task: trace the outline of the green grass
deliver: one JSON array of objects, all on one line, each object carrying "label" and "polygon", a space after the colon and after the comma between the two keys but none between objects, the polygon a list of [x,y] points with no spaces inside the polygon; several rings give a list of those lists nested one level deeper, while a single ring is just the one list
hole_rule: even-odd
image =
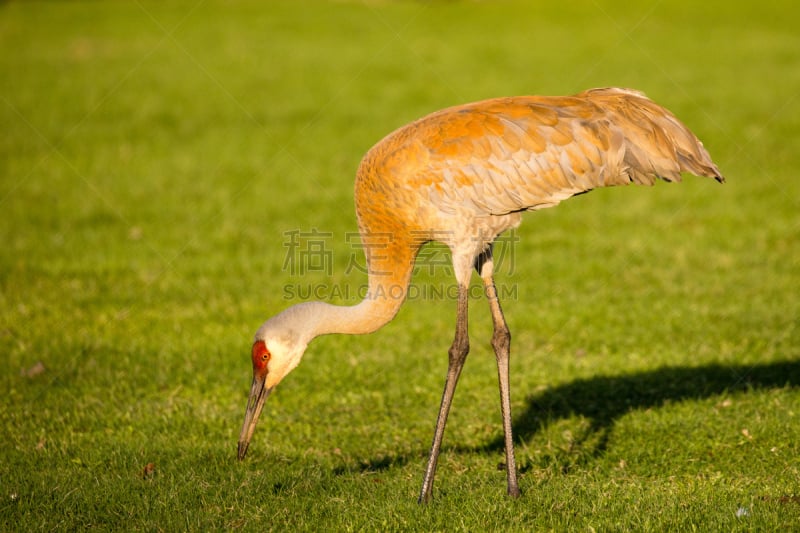
[{"label": "green grass", "polygon": [[[0,376],[0,530],[495,530],[785,530],[800,527],[800,181],[800,10],[791,2],[583,2],[546,5],[518,2],[208,2],[8,2],[0,5]],[[510,94],[566,94],[604,84],[636,87],[671,109],[699,135],[729,180],[725,186],[688,177],[682,185],[602,190],[526,217],[498,279],[512,333],[512,391],[522,498],[506,499],[490,319],[484,301],[471,302],[471,352],[451,415],[432,505],[416,505],[455,322],[452,298],[419,298],[406,304],[392,324],[370,336],[320,338],[312,344],[301,366],[272,394],[245,463],[234,458],[250,377],[249,344],[261,321],[295,301],[284,298],[287,286],[359,287],[366,279],[346,266],[361,253],[347,234],[356,230],[351,185],[360,156],[387,132],[434,109],[477,99]],[[328,232],[322,243],[332,253],[329,271],[285,269],[287,230]],[[451,284],[443,267],[414,278],[420,288]]]}]

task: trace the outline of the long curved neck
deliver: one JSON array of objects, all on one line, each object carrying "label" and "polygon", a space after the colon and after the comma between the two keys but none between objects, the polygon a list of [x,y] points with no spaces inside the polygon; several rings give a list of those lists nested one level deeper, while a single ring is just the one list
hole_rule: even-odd
[{"label": "long curved neck", "polygon": [[371,246],[365,246],[369,268],[368,292],[360,303],[350,306],[333,305],[323,302],[310,302],[301,305],[307,313],[310,339],[316,336],[335,333],[352,334],[361,334],[373,332],[392,320],[405,300],[419,244],[395,241],[382,245],[380,249],[370,250]]}]

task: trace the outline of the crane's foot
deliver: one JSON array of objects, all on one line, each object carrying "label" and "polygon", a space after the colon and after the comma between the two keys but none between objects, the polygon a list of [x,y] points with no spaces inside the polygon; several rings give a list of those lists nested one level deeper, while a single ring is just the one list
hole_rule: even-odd
[{"label": "crane's foot", "polygon": [[428,473],[431,469],[431,468],[435,469],[435,459],[430,459],[434,462],[433,466],[429,465],[428,470],[426,473],[419,495],[417,504],[423,505],[428,503],[432,500],[433,490],[433,475]]}]

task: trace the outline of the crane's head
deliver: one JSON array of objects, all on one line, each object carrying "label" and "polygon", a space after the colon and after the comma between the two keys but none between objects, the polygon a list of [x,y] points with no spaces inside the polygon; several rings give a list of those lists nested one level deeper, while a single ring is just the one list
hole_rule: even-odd
[{"label": "crane's head", "polygon": [[278,315],[266,323],[259,329],[251,351],[253,378],[243,424],[238,443],[238,456],[240,460],[244,458],[266,399],[277,384],[292,370],[299,364],[308,343],[296,330],[284,327],[282,317]]}]

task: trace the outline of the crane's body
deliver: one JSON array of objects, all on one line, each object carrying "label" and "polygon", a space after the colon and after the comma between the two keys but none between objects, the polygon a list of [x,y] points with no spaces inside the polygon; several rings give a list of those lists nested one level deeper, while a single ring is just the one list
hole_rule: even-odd
[{"label": "crane's body", "polygon": [[434,474],[450,404],[469,346],[467,331],[467,290],[473,266],[484,281],[494,323],[492,343],[497,357],[506,450],[508,494],[518,495],[511,426],[508,374],[510,335],[494,288],[491,244],[500,233],[519,224],[522,212],[551,207],[572,196],[600,187],[633,183],[652,185],[657,179],[680,181],[682,171],[725,181],[701,143],[673,114],[633,90],[611,88],[590,90],[571,97],[522,97],[494,99],[450,108],[428,115],[389,134],[366,154],[359,167],[355,184],[355,206],[369,273],[368,297],[355,306],[336,306],[320,302],[297,304],[264,323],[257,333],[252,353],[254,378],[239,444],[239,458],[245,455],[264,401],[274,386],[298,364],[309,342],[316,336],[331,333],[369,333],[391,321],[403,303],[419,247],[432,240],[444,242],[451,250],[454,272],[459,288],[455,338],[449,352],[448,374],[420,499],[425,502],[431,498]]}]

